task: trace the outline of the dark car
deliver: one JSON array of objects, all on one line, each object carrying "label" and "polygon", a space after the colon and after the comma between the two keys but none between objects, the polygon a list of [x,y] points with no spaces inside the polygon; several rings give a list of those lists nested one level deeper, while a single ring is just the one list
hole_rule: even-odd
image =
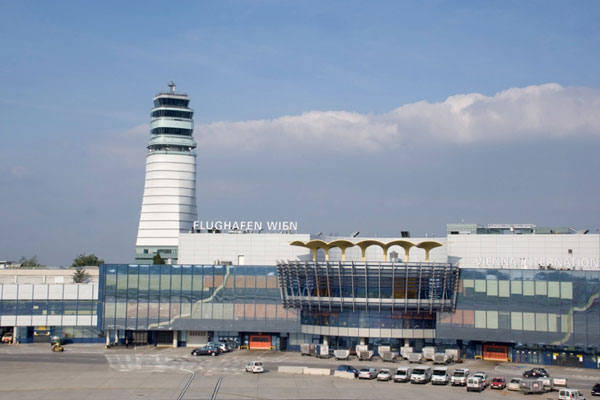
[{"label": "dark car", "polygon": [[591,395],[594,396],[600,396],[600,383],[596,383],[593,387],[591,391]]},{"label": "dark car", "polygon": [[336,370],[337,371],[345,372],[349,372],[353,373],[355,377],[358,377],[359,374],[358,370],[353,367],[349,365],[339,365]]},{"label": "dark car", "polygon": [[221,352],[216,348],[212,346],[202,346],[202,347],[195,349],[191,352],[192,355],[197,356],[206,355],[215,356]]},{"label": "dark car", "polygon": [[494,377],[491,382],[490,387],[493,389],[499,389],[501,390],[506,388],[506,383],[505,378],[501,377]]},{"label": "dark car", "polygon": [[532,378],[549,377],[549,373],[543,368],[533,368],[533,369],[526,371],[523,373],[523,377],[528,378]]}]

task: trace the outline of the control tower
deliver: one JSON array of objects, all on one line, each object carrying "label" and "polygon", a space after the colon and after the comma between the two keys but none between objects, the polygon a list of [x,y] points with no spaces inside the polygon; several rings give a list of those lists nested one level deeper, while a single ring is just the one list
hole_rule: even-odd
[{"label": "control tower", "polygon": [[151,112],[150,137],[147,147],[145,183],[136,246],[136,262],[142,264],[152,264],[153,257],[158,254],[168,263],[176,263],[178,256],[177,252],[180,232],[190,232],[197,217],[196,192],[196,157],[195,153],[196,143],[193,138],[193,110],[189,108],[190,98],[185,94],[176,92],[176,85],[171,80],[168,92],[162,92],[153,97],[154,107]]}]

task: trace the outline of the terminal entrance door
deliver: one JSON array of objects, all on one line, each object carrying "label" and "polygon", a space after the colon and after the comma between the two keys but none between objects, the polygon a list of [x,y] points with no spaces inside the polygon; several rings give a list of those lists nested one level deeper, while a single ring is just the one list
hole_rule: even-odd
[{"label": "terminal entrance door", "polygon": [[269,335],[264,335],[260,334],[262,335],[250,335],[249,338],[249,349],[254,350],[270,350],[271,346],[271,336]]},{"label": "terminal entrance door", "polygon": [[488,344],[483,344],[483,360],[504,361],[508,361],[508,346],[506,345]]}]

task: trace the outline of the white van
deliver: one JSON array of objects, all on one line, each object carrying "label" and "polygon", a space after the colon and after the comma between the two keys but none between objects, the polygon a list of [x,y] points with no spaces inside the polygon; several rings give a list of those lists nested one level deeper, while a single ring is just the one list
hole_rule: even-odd
[{"label": "white van", "polygon": [[467,378],[469,377],[470,373],[469,369],[465,368],[459,368],[454,371],[454,372],[451,377],[451,382],[452,386],[460,385],[461,386],[465,386],[467,382]]},{"label": "white van", "polygon": [[435,367],[432,372],[432,374],[431,381],[432,385],[447,385],[449,382],[450,377],[449,376],[448,371],[448,367]]},{"label": "white van", "polygon": [[467,385],[466,383],[467,391],[475,391],[480,392],[485,389],[485,385],[481,377],[476,376],[472,376],[467,379]]},{"label": "white van", "polygon": [[421,366],[413,368],[410,379],[412,384],[417,383],[424,383],[422,384],[428,383],[431,379],[432,374],[432,370],[431,367],[427,366]]},{"label": "white van", "polygon": [[246,372],[259,373],[263,373],[264,371],[263,363],[260,361],[251,361],[247,363],[246,368],[245,367]]},{"label": "white van", "polygon": [[583,394],[579,391],[575,389],[572,389],[564,388],[559,390],[559,400],[585,400],[585,398]]},{"label": "white van", "polygon": [[404,367],[400,366],[402,367],[398,367],[394,376],[394,382],[406,382],[410,381],[412,368],[408,367]]}]

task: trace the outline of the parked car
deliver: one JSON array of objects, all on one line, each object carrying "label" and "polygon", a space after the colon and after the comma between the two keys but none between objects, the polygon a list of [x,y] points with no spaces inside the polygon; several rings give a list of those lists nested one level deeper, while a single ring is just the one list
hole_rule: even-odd
[{"label": "parked car", "polygon": [[336,369],[336,371],[345,372],[349,372],[354,374],[355,378],[359,376],[359,371],[353,367],[349,365],[339,365]]},{"label": "parked car", "polygon": [[251,361],[249,362],[248,362],[245,368],[246,372],[259,373],[263,373],[264,371],[263,363],[260,361]]},{"label": "parked car", "polygon": [[3,334],[1,340],[2,343],[11,343],[12,341],[13,336],[11,332],[7,332]]},{"label": "parked car", "polygon": [[506,382],[505,378],[501,377],[493,377],[490,384],[491,389],[493,389],[502,390],[506,388]]},{"label": "parked car", "polygon": [[600,383],[596,383],[593,387],[591,391],[591,395],[594,396],[600,396]]},{"label": "parked car", "polygon": [[484,385],[484,388],[490,385],[490,380],[488,374],[484,372],[480,371],[473,373],[473,376],[478,377],[482,380],[482,384]]},{"label": "parked car", "polygon": [[219,350],[216,348],[212,346],[202,346],[202,347],[195,349],[191,352],[192,355],[197,356],[206,355],[215,356],[219,354]]},{"label": "parked car", "polygon": [[410,381],[411,377],[412,368],[408,367],[398,367],[394,376],[394,382],[406,382]]},{"label": "parked car", "polygon": [[561,400],[585,400],[585,398],[583,394],[579,391],[575,389],[564,388],[559,390],[559,395],[558,399]]},{"label": "parked car", "polygon": [[387,381],[391,380],[392,376],[390,370],[388,369],[382,369],[378,372],[377,376],[377,380],[380,381]]},{"label": "parked car", "polygon": [[548,377],[550,376],[548,372],[543,368],[533,368],[530,370],[526,371],[523,373],[523,377],[528,378]]},{"label": "parked car", "polygon": [[507,386],[507,390],[514,391],[520,391],[521,378],[511,378]]},{"label": "parked car", "polygon": [[451,377],[451,382],[452,386],[460,385],[461,386],[465,386],[467,383],[467,377],[468,379],[470,373],[469,369],[465,368],[457,368],[453,373]]},{"label": "parked car", "polygon": [[377,370],[374,368],[364,368],[359,371],[358,379],[373,379],[377,377]]},{"label": "parked car", "polygon": [[206,346],[212,346],[218,348],[222,354],[223,353],[228,352],[232,350],[227,344],[219,342],[213,343],[214,342],[210,342],[206,344],[208,345]]},{"label": "parked car", "polygon": [[481,391],[485,390],[486,386],[483,381],[481,377],[473,375],[467,378],[467,382],[466,387],[468,392],[473,391],[481,392]]}]

